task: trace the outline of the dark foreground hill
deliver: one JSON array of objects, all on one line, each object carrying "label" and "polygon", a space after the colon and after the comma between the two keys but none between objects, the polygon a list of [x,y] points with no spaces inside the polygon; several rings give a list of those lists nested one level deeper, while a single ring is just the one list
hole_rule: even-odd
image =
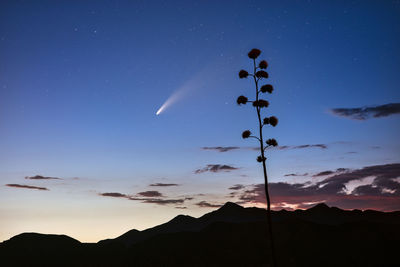
[{"label": "dark foreground hill", "polygon": [[[25,233],[14,237],[0,244],[0,266],[207,266],[268,266],[269,261],[265,210],[256,208],[244,208],[232,203],[227,203],[222,207],[199,218],[180,215],[166,223],[143,231],[132,230],[114,239],[107,239],[94,244],[82,243],[66,236],[48,235]],[[399,246],[400,242],[400,212],[385,213],[374,211],[347,211],[321,204],[307,210],[273,212],[273,225],[279,266],[400,266]]]}]

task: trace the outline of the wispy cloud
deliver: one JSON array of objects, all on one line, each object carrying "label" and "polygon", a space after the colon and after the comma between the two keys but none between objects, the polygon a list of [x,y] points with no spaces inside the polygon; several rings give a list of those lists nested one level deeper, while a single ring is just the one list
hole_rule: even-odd
[{"label": "wispy cloud", "polygon": [[228,188],[231,190],[239,190],[244,188],[245,186],[241,184],[236,184]]},{"label": "wispy cloud", "polygon": [[213,204],[206,201],[202,201],[195,204],[196,205],[200,207],[207,208],[211,208],[220,207],[223,205],[221,204]]},{"label": "wispy cloud", "polygon": [[161,193],[158,191],[143,191],[145,192],[141,192],[137,193],[137,195],[145,197],[163,197],[162,193]]},{"label": "wispy cloud", "polygon": [[164,198],[164,197],[160,192],[156,191],[144,191],[146,192],[141,192],[136,195],[129,195],[121,193],[116,192],[112,192],[100,193],[98,195],[106,197],[121,198],[127,199],[128,200],[139,201],[143,203],[162,205],[175,204],[183,204],[186,200],[190,200],[194,198],[189,197],[174,199],[168,198]]},{"label": "wispy cloud", "polygon": [[328,176],[328,175],[337,174],[343,172],[349,171],[351,169],[345,168],[339,168],[334,171],[329,170],[320,172],[313,175],[313,177]]},{"label": "wispy cloud", "polygon": [[48,188],[42,187],[32,186],[28,185],[16,184],[6,184],[5,186],[17,188],[33,189],[38,190],[49,190]]},{"label": "wispy cloud", "polygon": [[288,177],[292,176],[295,177],[302,176],[306,176],[309,174],[307,173],[302,174],[294,173],[289,173],[291,174],[286,174],[283,176]]},{"label": "wispy cloud", "polygon": [[61,178],[55,177],[48,177],[40,175],[36,175],[34,176],[26,176],[25,179],[36,180],[61,180]]},{"label": "wispy cloud", "polygon": [[166,187],[175,186],[179,186],[179,184],[171,183],[152,183],[154,184],[150,184],[149,186],[156,187]]},{"label": "wispy cloud", "polygon": [[330,111],[335,115],[356,120],[364,120],[372,118],[378,118],[385,117],[396,114],[400,114],[400,103],[391,103],[383,105],[354,108],[335,108]]},{"label": "wispy cloud", "polygon": [[323,171],[321,172],[320,172],[316,174],[313,175],[313,177],[325,176],[330,175],[335,173],[332,171]]},{"label": "wispy cloud", "polygon": [[129,196],[121,193],[115,192],[107,192],[105,193],[99,193],[100,196],[114,197],[119,198],[129,198]]},{"label": "wispy cloud", "polygon": [[240,147],[234,146],[229,146],[225,147],[221,146],[216,146],[218,147],[202,147],[203,150],[212,150],[220,152],[226,152],[234,150],[236,150],[240,149]]},{"label": "wispy cloud", "polygon": [[[305,144],[303,145],[285,145],[279,146],[275,148],[270,148],[273,149],[283,150],[296,149],[303,149],[314,148],[327,149],[329,145],[323,144]],[[261,149],[258,147],[246,147],[228,146],[226,147],[218,146],[216,147],[203,147],[200,149],[206,150],[210,150],[220,152],[227,152],[235,150],[251,150],[258,151]]]},{"label": "wispy cloud", "polygon": [[235,170],[236,170],[240,169],[232,166],[217,164],[209,164],[205,167],[200,169],[195,170],[195,173],[198,174],[206,172],[215,172],[213,173],[220,172],[227,172]]},{"label": "wispy cloud", "polygon": [[326,149],[329,147],[325,144],[303,144],[305,145],[288,146],[278,146],[278,149],[282,150],[291,149],[300,149],[315,148]]},{"label": "wispy cloud", "polygon": [[141,203],[146,203],[162,205],[173,204],[181,204],[185,202],[185,200],[184,198],[180,199],[170,199],[152,198],[144,198],[130,197],[129,200],[135,200],[143,202]]}]

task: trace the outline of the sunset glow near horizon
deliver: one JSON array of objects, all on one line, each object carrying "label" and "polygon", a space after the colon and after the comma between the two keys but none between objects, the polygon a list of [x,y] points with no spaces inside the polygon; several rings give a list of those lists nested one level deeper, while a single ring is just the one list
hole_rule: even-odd
[{"label": "sunset glow near horizon", "polygon": [[132,229],[142,230],[166,222],[180,213],[198,217],[230,201],[245,206],[265,207],[262,170],[257,160],[256,141],[241,139],[242,130],[256,131],[256,113],[251,105],[238,106],[235,99],[240,95],[253,97],[254,89],[250,79],[239,79],[238,70],[251,70],[252,63],[246,55],[253,47],[263,50],[260,58],[268,61],[269,82],[274,86],[274,92],[266,97],[270,103],[266,112],[279,118],[278,126],[266,128],[265,137],[278,139],[279,147],[267,151],[267,163],[273,209],[307,208],[321,202],[344,209],[375,209],[385,211],[400,210],[400,75],[400,3],[395,1],[339,1],[331,2],[297,1],[86,1],[77,3],[45,1],[4,1],[0,3],[0,214],[0,242],[23,232],[66,234],[85,243],[118,236]]}]

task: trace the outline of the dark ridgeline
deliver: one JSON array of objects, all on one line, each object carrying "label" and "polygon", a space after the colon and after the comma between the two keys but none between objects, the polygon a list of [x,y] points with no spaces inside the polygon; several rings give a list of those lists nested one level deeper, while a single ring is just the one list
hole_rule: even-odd
[{"label": "dark ridgeline", "polygon": [[265,126],[270,125],[274,127],[278,124],[278,119],[274,116],[261,118],[263,109],[268,108],[269,104],[267,100],[261,98],[263,94],[267,93],[271,94],[273,91],[273,86],[270,84],[259,85],[259,82],[269,78],[269,74],[263,69],[267,69],[268,65],[267,61],[263,60],[257,64],[256,60],[261,53],[260,49],[253,49],[248,53],[248,57],[253,61],[253,73],[249,73],[245,70],[239,70],[239,78],[246,78],[249,76],[253,77],[255,90],[255,99],[251,101],[247,97],[242,95],[237,98],[237,104],[239,105],[251,102],[256,111],[258,122],[258,134],[252,135],[251,130],[245,130],[242,134],[242,138],[254,138],[259,141],[260,154],[257,158],[258,162],[262,163],[264,179],[266,200],[267,200],[267,220],[270,244],[271,257],[272,261],[272,266],[277,266],[275,252],[274,237],[271,220],[271,204],[268,187],[268,180],[266,164],[265,150],[270,147],[274,147],[278,145],[277,141],[274,138],[266,140],[264,145],[263,129]]},{"label": "dark ridgeline", "polygon": [[[26,233],[18,235],[0,244],[0,266],[269,266],[268,252],[270,245],[266,238],[269,234],[265,226],[267,219],[267,211],[259,208],[244,208],[236,204],[228,202],[221,208],[197,218],[181,215],[164,224],[142,231],[132,230],[114,239],[109,239],[94,243],[83,243],[63,235],[46,235],[34,233]],[[400,211],[394,212],[363,211],[357,210],[348,211],[320,204],[307,210],[285,211],[271,211],[276,241],[276,255],[279,266],[399,266],[398,247],[400,240]]]}]

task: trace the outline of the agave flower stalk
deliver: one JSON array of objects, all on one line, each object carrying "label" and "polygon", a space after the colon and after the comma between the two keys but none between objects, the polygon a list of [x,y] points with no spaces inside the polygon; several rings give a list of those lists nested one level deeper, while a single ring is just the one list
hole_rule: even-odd
[{"label": "agave flower stalk", "polygon": [[266,93],[272,94],[273,90],[273,86],[269,84],[265,84],[260,87],[259,83],[269,77],[268,73],[264,70],[268,67],[267,61],[263,60],[257,65],[256,60],[261,53],[260,49],[253,49],[248,53],[248,57],[253,61],[253,73],[249,73],[245,70],[241,70],[239,73],[239,78],[243,78],[252,77],[254,81],[255,91],[255,100],[251,101],[247,97],[242,95],[238,97],[237,102],[238,105],[246,104],[250,102],[256,110],[258,122],[258,135],[252,135],[251,130],[245,130],[242,134],[242,138],[253,138],[258,140],[260,148],[260,154],[257,158],[258,162],[262,163],[265,187],[265,192],[267,203],[267,214],[268,228],[271,251],[271,255],[273,266],[277,267],[276,260],[274,242],[271,219],[271,204],[268,186],[268,180],[266,164],[265,150],[270,147],[274,147],[278,145],[277,141],[272,138],[266,140],[264,145],[263,131],[263,127],[270,125],[274,127],[278,124],[278,119],[274,116],[262,118],[262,111],[269,107],[269,102],[261,97]]}]

